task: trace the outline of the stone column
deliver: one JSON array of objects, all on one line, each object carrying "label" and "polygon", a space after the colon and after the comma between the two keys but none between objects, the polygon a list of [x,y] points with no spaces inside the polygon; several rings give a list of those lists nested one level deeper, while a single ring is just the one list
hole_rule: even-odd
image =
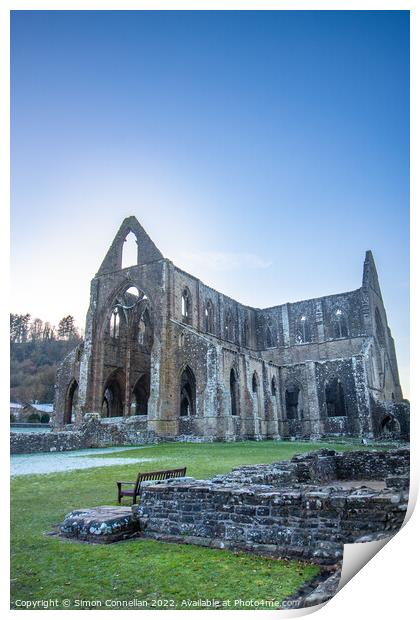
[{"label": "stone column", "polygon": [[284,346],[286,347],[290,346],[290,336],[289,325],[288,308],[288,304],[286,304],[282,306],[282,316],[283,330]]},{"label": "stone column", "polygon": [[320,342],[324,342],[325,340],[325,336],[324,323],[323,314],[322,303],[319,299],[316,302],[316,321],[317,333],[318,341]]},{"label": "stone column", "polygon": [[308,408],[310,431],[311,438],[317,439],[321,437],[323,430],[323,426],[321,418],[318,396],[316,374],[316,369],[315,362],[310,361],[305,364],[306,368],[308,403]]},{"label": "stone column", "polygon": [[355,383],[356,399],[359,418],[359,436],[366,438],[373,438],[373,429],[372,416],[370,406],[370,402],[366,371],[363,356],[352,356],[353,375]]}]

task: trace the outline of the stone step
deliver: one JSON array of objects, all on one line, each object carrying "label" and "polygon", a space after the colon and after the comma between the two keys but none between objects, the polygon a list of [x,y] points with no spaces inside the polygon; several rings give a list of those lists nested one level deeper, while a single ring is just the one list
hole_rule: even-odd
[{"label": "stone step", "polygon": [[98,506],[98,507],[76,510],[68,513],[59,527],[61,536],[82,541],[94,543],[107,544],[127,539],[133,537],[139,530],[139,523],[133,514],[131,506]]}]

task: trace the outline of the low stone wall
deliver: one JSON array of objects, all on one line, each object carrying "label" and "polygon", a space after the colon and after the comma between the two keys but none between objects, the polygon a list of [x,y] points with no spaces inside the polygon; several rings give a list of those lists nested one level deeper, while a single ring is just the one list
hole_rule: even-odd
[{"label": "low stone wall", "polygon": [[80,432],[33,432],[11,433],[10,440],[10,448],[11,454],[23,454],[41,452],[49,452],[75,450],[80,449],[85,447],[84,443],[84,439]]},{"label": "low stone wall", "polygon": [[[402,526],[407,507],[408,451],[400,450],[389,453],[367,452],[339,453],[325,450],[296,457],[292,460],[272,464],[238,468],[225,476],[218,476],[209,481],[187,480],[153,483],[143,489],[137,513],[141,528],[148,537],[208,546],[237,548],[289,558],[314,561],[323,564],[334,564],[342,559],[343,544],[364,540],[375,539],[393,534]],[[394,471],[388,467],[396,467],[406,482],[398,488],[386,488],[379,491],[372,488],[340,488],[336,472],[353,474],[357,471],[357,480],[386,480]],[[324,486],[312,484],[315,479]]]},{"label": "low stone wall", "polygon": [[87,414],[82,425],[76,430],[67,430],[47,432],[39,432],[11,433],[10,440],[11,454],[17,454],[41,452],[66,451],[88,448],[98,448],[111,446],[134,445],[140,445],[156,441],[154,434],[147,429],[147,421],[136,416],[128,419],[118,418],[101,419],[97,414]]},{"label": "low stone wall", "polygon": [[393,486],[391,478],[395,478],[395,485],[408,488],[410,456],[408,447],[395,450],[385,451],[368,450],[337,452],[333,450],[323,449],[319,451],[295,455],[290,461],[281,461],[263,465],[245,466],[235,468],[227,474],[214,477],[212,482],[225,483],[263,484],[277,486],[293,485],[297,483],[312,484],[324,483],[343,480],[373,480],[389,482],[388,486]]}]

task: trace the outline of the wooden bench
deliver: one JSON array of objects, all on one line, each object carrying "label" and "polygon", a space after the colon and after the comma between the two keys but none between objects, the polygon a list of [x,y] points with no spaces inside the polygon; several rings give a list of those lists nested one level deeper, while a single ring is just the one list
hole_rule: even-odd
[{"label": "wooden bench", "polygon": [[[140,496],[142,482],[146,481],[165,480],[173,478],[177,478],[185,476],[186,472],[186,467],[177,469],[165,470],[151,472],[139,473],[135,482],[117,481],[118,495],[118,503],[121,503],[122,497],[132,497],[133,506],[136,502],[136,498]],[[122,489],[123,485],[130,485],[132,489]]]}]

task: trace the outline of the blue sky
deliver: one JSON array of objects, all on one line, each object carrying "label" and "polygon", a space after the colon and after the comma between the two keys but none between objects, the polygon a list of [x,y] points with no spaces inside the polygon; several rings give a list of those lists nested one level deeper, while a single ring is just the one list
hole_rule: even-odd
[{"label": "blue sky", "polygon": [[124,216],[135,214],[166,257],[212,286],[242,302],[262,307],[359,288],[365,249],[373,250],[390,323],[396,342],[403,388],[408,394],[409,332],[409,12],[397,11],[161,12],[19,11],[12,14],[11,34],[12,106],[12,309],[55,322],[69,312],[83,325],[88,303],[89,283]]}]

